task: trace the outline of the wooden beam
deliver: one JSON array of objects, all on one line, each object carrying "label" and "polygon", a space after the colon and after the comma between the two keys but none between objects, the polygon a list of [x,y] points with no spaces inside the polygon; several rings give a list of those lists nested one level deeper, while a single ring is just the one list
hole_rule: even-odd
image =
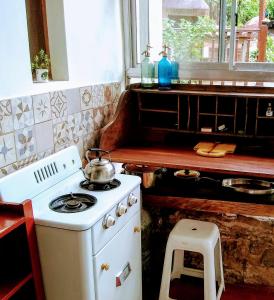
[{"label": "wooden beam", "polygon": [[259,13],[259,22],[258,27],[259,25],[260,30],[258,34],[258,57],[257,61],[260,62],[265,62],[266,60],[266,51],[267,39],[268,29],[267,25],[265,25],[264,26],[263,21],[265,17],[266,4],[266,0],[260,0]]}]

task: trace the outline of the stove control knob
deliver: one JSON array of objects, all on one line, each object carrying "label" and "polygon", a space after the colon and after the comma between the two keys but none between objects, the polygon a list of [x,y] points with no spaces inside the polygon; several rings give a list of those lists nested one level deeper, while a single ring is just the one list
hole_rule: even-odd
[{"label": "stove control knob", "polygon": [[129,197],[128,195],[128,202],[127,200],[128,206],[131,206],[137,203],[138,199],[133,193],[130,193]]},{"label": "stove control knob", "polygon": [[116,213],[118,217],[120,217],[126,213],[127,211],[127,207],[122,203],[120,203],[117,208]]},{"label": "stove control knob", "polygon": [[103,227],[106,229],[110,228],[111,226],[115,225],[115,218],[108,214],[109,215],[106,215],[103,221]]}]

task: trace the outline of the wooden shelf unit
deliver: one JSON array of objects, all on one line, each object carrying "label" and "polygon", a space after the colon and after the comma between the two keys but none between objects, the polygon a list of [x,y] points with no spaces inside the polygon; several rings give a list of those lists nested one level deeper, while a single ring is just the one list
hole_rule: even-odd
[{"label": "wooden shelf unit", "polygon": [[11,299],[13,300],[18,299],[22,300],[27,299],[45,300],[44,295],[39,258],[34,227],[34,222],[33,218],[31,201],[27,200],[20,204],[0,202],[0,286],[0,299],[5,300]]},{"label": "wooden shelf unit", "polygon": [[138,117],[140,126],[146,128],[164,129],[187,133],[196,133],[203,134],[202,128],[210,128],[212,135],[225,135],[243,137],[274,138],[274,116],[266,117],[266,111],[270,102],[274,110],[274,94],[243,93],[229,92],[189,91],[177,90],[163,91],[134,88],[130,90],[137,95],[138,107]]}]

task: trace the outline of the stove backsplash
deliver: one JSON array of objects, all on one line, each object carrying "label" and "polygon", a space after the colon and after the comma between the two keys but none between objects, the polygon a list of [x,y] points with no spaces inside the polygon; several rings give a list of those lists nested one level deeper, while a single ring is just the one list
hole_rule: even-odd
[{"label": "stove backsplash", "polygon": [[121,91],[121,85],[119,81],[114,83],[100,84],[66,90],[50,92],[43,94],[4,100],[0,101],[0,177],[4,176],[71,145],[77,145],[82,157],[85,149],[97,145],[100,128],[107,124],[115,112]]}]

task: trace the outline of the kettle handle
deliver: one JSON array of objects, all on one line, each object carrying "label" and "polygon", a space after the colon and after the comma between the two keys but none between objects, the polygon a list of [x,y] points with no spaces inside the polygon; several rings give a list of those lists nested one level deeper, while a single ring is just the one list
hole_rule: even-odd
[{"label": "kettle handle", "polygon": [[99,148],[90,148],[86,151],[85,156],[88,162],[90,162],[90,159],[88,157],[89,152],[95,152],[96,156],[97,159],[98,157],[100,161],[101,159],[101,157],[105,154],[101,155],[100,156],[100,152],[104,153],[109,155],[109,159],[111,162],[109,152],[111,151],[107,151]]}]

